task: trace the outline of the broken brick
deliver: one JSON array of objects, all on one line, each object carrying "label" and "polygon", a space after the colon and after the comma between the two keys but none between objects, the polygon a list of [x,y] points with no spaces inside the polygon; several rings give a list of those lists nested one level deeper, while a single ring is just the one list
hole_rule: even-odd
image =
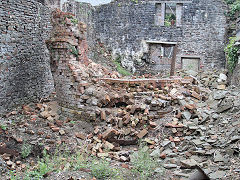
[{"label": "broken brick", "polygon": [[120,134],[114,129],[110,129],[106,130],[102,135],[102,138],[105,140],[110,137],[114,135]]},{"label": "broken brick", "polygon": [[80,133],[75,133],[75,135],[76,137],[82,139],[83,141],[86,137],[84,134]]},{"label": "broken brick", "polygon": [[50,128],[54,131],[52,132],[59,132],[60,128],[58,127],[52,127]]},{"label": "broken brick", "polygon": [[193,97],[199,100],[201,99],[201,96],[197,93],[195,91],[191,91],[191,93],[192,97]]},{"label": "broken brick", "polygon": [[148,132],[146,129],[144,129],[138,133],[137,136],[139,139],[143,138]]},{"label": "broken brick", "polygon": [[156,122],[150,121],[149,120],[149,125],[153,128],[155,128],[157,126]]},{"label": "broken brick", "polygon": [[100,116],[101,116],[101,120],[106,121],[106,112],[103,110],[102,109]]}]

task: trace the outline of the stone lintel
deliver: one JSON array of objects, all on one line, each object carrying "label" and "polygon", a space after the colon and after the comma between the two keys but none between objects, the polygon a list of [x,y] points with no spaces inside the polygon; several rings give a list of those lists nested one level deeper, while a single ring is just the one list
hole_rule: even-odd
[{"label": "stone lintel", "polygon": [[192,1],[151,1],[149,2],[155,4],[168,3],[174,3],[179,4],[192,3]]},{"label": "stone lintel", "polygon": [[178,43],[176,42],[170,42],[158,41],[154,41],[148,40],[150,41],[146,41],[146,43],[153,44],[164,44],[175,45]]}]

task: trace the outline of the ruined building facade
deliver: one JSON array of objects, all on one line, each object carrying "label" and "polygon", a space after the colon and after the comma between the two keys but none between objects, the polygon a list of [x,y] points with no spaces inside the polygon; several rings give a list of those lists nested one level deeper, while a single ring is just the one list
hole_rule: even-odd
[{"label": "ruined building facade", "polygon": [[[184,0],[186,1],[174,0],[170,1],[158,0],[153,1],[141,0],[136,1],[130,0],[116,0],[108,4],[93,7],[89,4],[77,2],[72,0],[64,1],[22,0],[17,1],[11,0],[5,1],[0,1],[0,34],[1,32],[0,42],[0,112],[4,112],[17,104],[39,99],[46,97],[49,93],[53,91],[53,82],[49,64],[49,52],[46,47],[45,42],[49,37],[52,27],[50,23],[51,9],[48,7],[57,6],[65,11],[72,12],[81,21],[87,23],[87,38],[89,49],[94,48],[96,42],[101,42],[113,54],[115,59],[120,59],[123,66],[134,72],[164,72],[168,71],[172,68],[180,69],[182,68],[195,70],[225,67],[224,47],[226,20],[224,14],[226,7],[222,0]],[[94,55],[90,52],[91,59],[94,60]],[[176,56],[176,60],[173,62],[174,56]]]},{"label": "ruined building facade", "polygon": [[[151,67],[158,71],[159,70],[168,68],[171,63],[171,58],[172,48],[170,47],[177,45],[176,64],[176,68],[181,68],[199,70],[200,67],[209,68],[218,67],[223,67],[225,62],[224,51],[223,53],[225,39],[226,19],[224,13],[226,9],[225,4],[220,0],[174,0],[168,1],[164,0],[154,1],[141,1],[119,0],[109,4],[103,5],[96,8],[95,15],[95,30],[98,38],[114,51],[112,52],[118,54],[123,58],[123,65],[132,69],[138,68],[136,65],[141,64],[145,61],[149,62]],[[168,19],[169,13],[175,16],[172,21]]]}]

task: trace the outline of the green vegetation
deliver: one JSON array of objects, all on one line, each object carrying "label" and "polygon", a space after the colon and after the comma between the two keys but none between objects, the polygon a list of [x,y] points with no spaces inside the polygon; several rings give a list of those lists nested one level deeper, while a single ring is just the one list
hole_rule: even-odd
[{"label": "green vegetation", "polygon": [[[80,22],[72,15],[65,15],[65,17],[71,20],[71,24],[72,22],[75,26],[76,25]],[[67,22],[65,20],[61,23],[65,24]]]},{"label": "green vegetation", "polygon": [[[62,171],[71,170],[77,171],[83,169],[85,169],[89,171],[93,177],[95,177],[98,179],[104,179],[108,178],[115,179],[121,179],[121,177],[116,169],[111,167],[109,162],[103,159],[92,158],[92,157],[85,153],[82,153],[78,152],[74,154],[71,154],[64,145],[60,147],[57,147],[54,154],[50,156],[51,155],[47,154],[46,150],[43,151],[43,158],[38,160],[37,164],[33,168],[29,165],[27,166],[27,170],[24,172],[20,174],[21,173],[15,173],[15,171],[10,171],[9,175],[11,176],[11,180],[23,179],[24,180],[33,180],[31,179],[38,180],[43,179],[46,174],[53,172],[58,172]],[[24,147],[28,146],[26,145],[26,143]],[[25,148],[28,149],[30,148]]]},{"label": "green vegetation", "polygon": [[31,153],[32,149],[32,146],[31,145],[24,142],[24,143],[21,148],[21,157],[24,158],[28,157]]},{"label": "green vegetation", "polygon": [[97,161],[93,161],[90,168],[91,168],[91,172],[92,176],[97,178],[98,179],[105,179],[109,177],[116,177],[118,175],[118,171],[117,170],[110,167],[110,163],[108,161],[101,159],[103,160]]},{"label": "green vegetation", "polygon": [[139,174],[141,179],[146,179],[151,176],[153,175],[154,171],[157,166],[157,165],[152,157],[151,158],[149,151],[148,153],[148,149],[144,148],[144,144],[141,144],[139,148],[138,152],[133,153],[132,157],[131,158],[131,162],[133,166],[133,170],[132,168],[133,173]]},{"label": "green vegetation", "polygon": [[74,25],[77,25],[78,24],[78,20],[76,18],[72,18],[71,21]]},{"label": "green vegetation", "polygon": [[240,0],[225,0],[226,2],[229,6],[229,11],[227,15],[232,19],[230,20],[232,20],[236,19],[236,16],[239,12],[240,14]]},{"label": "green vegetation", "polygon": [[75,47],[71,45],[69,47],[71,53],[76,57],[78,57],[79,53],[78,54],[78,49]]},{"label": "green vegetation", "polygon": [[173,14],[166,14],[164,24],[165,26],[169,27],[175,24],[176,20],[176,16]]},{"label": "green vegetation", "polygon": [[0,128],[3,130],[7,130],[7,126],[3,124],[0,124]]},{"label": "green vegetation", "polygon": [[117,70],[121,75],[126,76],[131,76],[131,73],[125,69],[121,66],[121,58],[119,55],[113,62],[116,66]]},{"label": "green vegetation", "polygon": [[133,0],[131,1],[137,4],[138,2],[138,0]]},{"label": "green vegetation", "polygon": [[238,57],[237,52],[239,49],[239,47],[234,46],[234,45],[236,41],[236,37],[230,37],[228,45],[226,46],[224,50],[225,50],[227,62],[229,72],[232,73],[235,67],[238,62]]}]

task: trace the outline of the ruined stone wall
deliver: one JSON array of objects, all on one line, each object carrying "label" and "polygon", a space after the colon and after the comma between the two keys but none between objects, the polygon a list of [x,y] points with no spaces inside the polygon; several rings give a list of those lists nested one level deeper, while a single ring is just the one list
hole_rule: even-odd
[{"label": "ruined stone wall", "polygon": [[82,2],[78,2],[74,0],[69,0],[63,4],[63,6],[62,10],[65,12],[69,12],[75,15],[79,22],[82,22],[86,24],[87,26],[86,38],[89,46],[89,57],[92,58],[93,56],[93,52],[92,54],[93,49],[95,46],[96,39],[95,38],[95,33],[93,23],[94,23],[93,16],[94,8],[91,4]]},{"label": "ruined stone wall", "polygon": [[98,109],[98,99],[102,98],[107,87],[101,86],[97,83],[100,77],[111,77],[115,78],[120,77],[118,73],[110,71],[104,67],[93,62],[87,56],[88,46],[87,48],[86,33],[86,26],[83,22],[75,23],[74,22],[75,17],[70,13],[63,12],[59,10],[54,11],[52,20],[53,28],[50,38],[47,42],[51,57],[51,70],[53,75],[55,87],[56,88],[57,100],[61,108],[62,116],[65,117],[70,117],[90,121],[96,119],[96,112]]},{"label": "ruined stone wall", "polygon": [[1,113],[12,107],[25,102],[39,99],[46,96],[53,90],[52,79],[49,64],[49,57],[45,42],[48,37],[51,28],[49,10],[40,3],[33,0],[5,0],[0,2],[0,79],[0,113]]},{"label": "ruined stone wall", "polygon": [[[142,57],[144,53],[148,51],[149,45],[146,41],[177,42],[179,51],[177,53],[177,68],[181,68],[181,56],[187,55],[198,56],[201,58],[200,64],[205,68],[219,67],[223,67],[225,63],[224,48],[226,20],[224,13],[226,8],[224,3],[220,0],[194,0],[186,2],[186,0],[182,5],[182,23],[180,26],[170,27],[155,25],[156,5],[153,1],[146,1],[142,0],[138,1],[126,0],[120,0],[96,7],[94,16],[95,22],[95,28],[98,38],[106,45],[113,50],[113,54],[120,54],[122,58],[122,65],[132,70],[138,65],[142,65]],[[158,0],[160,2],[167,2]]]}]

